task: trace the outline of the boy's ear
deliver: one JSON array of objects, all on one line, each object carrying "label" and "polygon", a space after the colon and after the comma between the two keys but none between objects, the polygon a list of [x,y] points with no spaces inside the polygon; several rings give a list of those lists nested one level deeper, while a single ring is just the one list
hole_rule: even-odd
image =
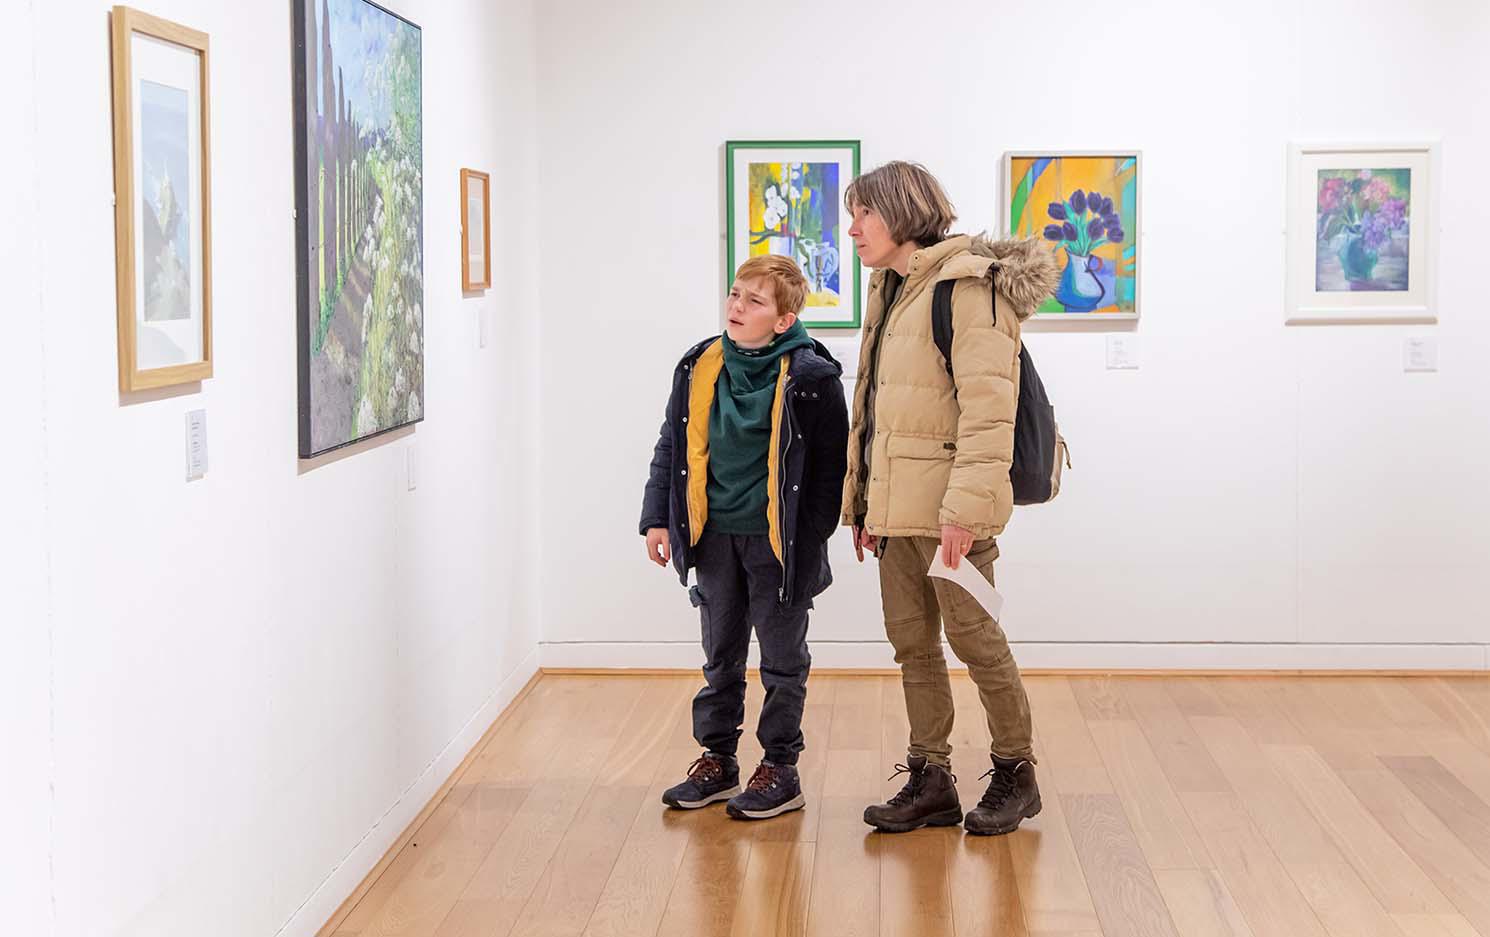
[{"label": "boy's ear", "polygon": [[797,320],[797,314],[793,313],[789,313],[778,317],[774,330],[776,334],[783,334],[793,326]]}]

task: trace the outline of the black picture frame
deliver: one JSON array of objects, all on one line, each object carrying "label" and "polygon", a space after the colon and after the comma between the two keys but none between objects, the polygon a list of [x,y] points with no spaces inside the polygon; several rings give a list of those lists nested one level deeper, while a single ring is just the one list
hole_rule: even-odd
[{"label": "black picture frame", "polygon": [[[309,459],[422,422],[424,415],[424,244],[422,31],[417,24],[370,0],[291,0],[293,24],[294,157],[297,321],[297,413],[299,458]],[[351,69],[337,63],[330,30],[316,24],[336,21],[338,16],[387,18],[391,68]],[[368,73],[389,84],[375,100],[366,87]],[[368,340],[376,336],[378,358],[370,363]],[[353,99],[379,102],[361,114]]]}]

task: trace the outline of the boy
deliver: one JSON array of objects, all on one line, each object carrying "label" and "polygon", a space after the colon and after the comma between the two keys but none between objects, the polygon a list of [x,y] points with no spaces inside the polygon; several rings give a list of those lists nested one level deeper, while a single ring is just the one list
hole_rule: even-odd
[{"label": "boy", "polygon": [[[749,258],[738,270],[726,303],[727,329],[691,348],[675,369],[667,410],[650,467],[640,525],[649,558],[661,567],[671,561],[685,586],[690,567],[698,573],[689,597],[701,612],[705,686],[693,700],[694,737],[706,751],[662,798],[669,807],[691,809],[728,799],[727,814],[736,819],[763,819],[801,808],[805,803],[795,765],[803,748],[801,725],[810,660],[806,636],[811,600],[832,582],[825,543],[836,528],[846,457],[848,425],[839,364],[798,322],[809,287],[792,258],[770,255]],[[766,755],[742,792],[736,755],[744,714],[747,654],[752,626],[760,643],[762,680],[766,693],[757,734]]]}]

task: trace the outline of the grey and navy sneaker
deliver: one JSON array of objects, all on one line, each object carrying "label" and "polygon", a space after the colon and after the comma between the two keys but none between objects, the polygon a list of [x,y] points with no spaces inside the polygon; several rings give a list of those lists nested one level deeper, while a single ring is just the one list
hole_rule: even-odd
[{"label": "grey and navy sneaker", "polygon": [[710,752],[706,752],[689,766],[687,779],[664,792],[662,802],[671,807],[682,809],[695,809],[723,800],[727,800],[740,792],[738,762],[734,757]]},{"label": "grey and navy sneaker", "polygon": [[967,813],[964,826],[969,833],[981,835],[1000,835],[1013,832],[1023,820],[1036,816],[1042,809],[1041,797],[1036,783],[1034,767],[1030,761],[1018,759],[1001,759],[994,757],[994,767],[982,777],[991,777],[988,787],[977,807]]},{"label": "grey and navy sneaker", "polygon": [[743,792],[729,800],[725,811],[733,818],[743,820],[755,820],[773,817],[802,808],[805,804],[805,797],[801,789],[799,774],[795,766],[775,764],[769,761],[762,761]]}]

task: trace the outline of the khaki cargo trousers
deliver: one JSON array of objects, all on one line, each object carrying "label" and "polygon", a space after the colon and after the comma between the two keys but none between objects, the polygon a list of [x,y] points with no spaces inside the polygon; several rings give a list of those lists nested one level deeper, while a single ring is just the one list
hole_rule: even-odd
[{"label": "khaki cargo trousers", "polygon": [[[943,623],[948,644],[966,666],[978,690],[991,738],[991,753],[1000,758],[1033,760],[1031,714],[1021,676],[1001,627],[972,596],[955,583],[926,575],[940,544],[936,539],[920,537],[891,537],[882,541],[879,559],[880,582],[886,632],[900,667],[910,730],[908,753],[924,755],[928,761],[949,768],[954,709],[949,676],[942,643]],[[964,562],[970,562],[991,584],[998,548],[994,538],[975,542]]]}]

